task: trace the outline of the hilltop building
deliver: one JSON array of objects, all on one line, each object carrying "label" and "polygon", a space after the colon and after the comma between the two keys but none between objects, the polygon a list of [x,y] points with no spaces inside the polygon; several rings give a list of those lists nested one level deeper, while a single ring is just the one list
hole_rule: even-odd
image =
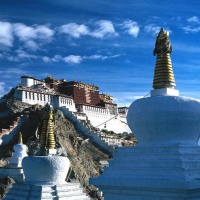
[{"label": "hilltop building", "polygon": [[82,82],[72,81],[68,82],[64,81],[60,83],[58,87],[58,91],[62,94],[69,95],[67,96],[72,96],[75,104],[81,104],[96,105],[100,102],[99,93],[99,87],[95,86],[91,84],[85,84]]},{"label": "hilltop building", "polygon": [[91,178],[89,183],[103,191],[105,200],[160,200],[185,200],[187,199],[196,200],[200,199],[200,150],[199,143],[200,139],[199,135],[200,131],[200,101],[192,98],[179,96],[179,91],[174,89],[176,85],[173,73],[170,55],[172,49],[169,41],[167,32],[161,29],[157,37],[154,53],[157,56],[153,84],[153,89],[150,97],[139,99],[133,102],[128,111],[127,120],[129,125],[139,142],[135,147],[119,147],[112,161],[109,162],[109,167],[104,168],[104,173],[97,178]]},{"label": "hilltop building", "polygon": [[57,92],[50,88],[46,87],[46,85],[44,81],[40,81],[32,77],[26,76],[22,76],[21,79],[21,85],[16,88],[15,91],[14,96],[16,99],[26,103],[34,105],[34,104],[38,104],[44,106],[48,103],[48,104],[54,106],[52,107],[58,108],[62,106],[66,106],[71,112],[76,111],[74,102],[72,97],[61,94],[58,94]]},{"label": "hilltop building", "polygon": [[127,112],[124,112],[122,117],[120,109],[118,109],[117,104],[113,102],[112,96],[105,94],[99,94],[99,87],[92,84],[86,84],[82,82],[75,81],[71,81],[67,82],[65,79],[57,80],[49,76],[43,80],[40,80],[30,76],[21,76],[21,84],[15,88],[14,98],[21,101],[32,105],[37,104],[44,106],[47,104],[52,105],[53,107],[58,109],[62,107],[65,107],[76,116],[80,120],[88,121],[91,125],[97,129],[106,129],[112,131],[116,133],[131,132],[127,124],[126,120],[126,116]]}]

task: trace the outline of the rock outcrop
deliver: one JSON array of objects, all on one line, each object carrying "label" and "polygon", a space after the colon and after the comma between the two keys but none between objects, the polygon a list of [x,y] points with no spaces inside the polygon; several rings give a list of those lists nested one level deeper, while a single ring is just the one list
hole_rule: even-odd
[{"label": "rock outcrop", "polygon": [[0,199],[4,198],[9,191],[12,186],[13,182],[14,183],[16,182],[10,177],[4,177],[4,178],[0,180]]}]

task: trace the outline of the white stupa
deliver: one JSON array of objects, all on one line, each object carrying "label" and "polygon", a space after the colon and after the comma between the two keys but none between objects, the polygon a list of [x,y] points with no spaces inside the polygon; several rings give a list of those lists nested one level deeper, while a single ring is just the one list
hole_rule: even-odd
[{"label": "white stupa", "polygon": [[86,200],[90,199],[83,191],[79,183],[67,183],[65,179],[66,179],[70,166],[70,162],[68,158],[63,156],[55,156],[56,152],[55,145],[55,141],[53,131],[53,120],[52,111],[50,111],[48,115],[44,116],[44,118],[41,124],[40,145],[40,156],[31,156],[25,157],[22,161],[22,165],[25,177],[25,182],[13,184],[8,194],[6,195],[5,200],[67,200]]},{"label": "white stupa", "polygon": [[22,139],[22,135],[23,134],[19,133],[18,144],[17,144],[13,146],[14,152],[12,153],[12,157],[8,158],[8,164],[5,166],[10,167],[22,167],[22,159],[27,156],[28,156],[27,153],[28,149],[26,145],[24,144],[23,143]]},{"label": "white stupa", "polygon": [[7,158],[8,164],[7,163],[4,167],[0,168],[0,178],[4,178],[7,176],[11,177],[13,178],[15,182],[20,183],[24,181],[24,175],[22,167],[22,159],[27,156],[27,150],[28,150],[27,146],[23,144],[22,139],[22,135],[23,134],[19,133],[18,140],[18,144],[16,144],[13,146],[14,152],[12,153],[12,157]]},{"label": "white stupa", "polygon": [[154,53],[157,57],[153,84],[154,90],[151,91],[151,97],[139,99],[132,103],[129,109],[127,118],[128,124],[132,131],[135,135],[139,143],[136,147],[123,147],[119,148],[112,161],[109,162],[109,167],[104,169],[104,173],[97,178],[90,179],[90,183],[97,187],[101,191],[103,191],[105,200],[186,200],[184,199],[196,200],[200,200],[200,147],[197,145],[200,137],[200,101],[192,98],[184,97],[180,97],[178,91],[174,89],[175,84],[170,55],[172,49],[168,37],[168,33],[162,29],[157,37]]}]

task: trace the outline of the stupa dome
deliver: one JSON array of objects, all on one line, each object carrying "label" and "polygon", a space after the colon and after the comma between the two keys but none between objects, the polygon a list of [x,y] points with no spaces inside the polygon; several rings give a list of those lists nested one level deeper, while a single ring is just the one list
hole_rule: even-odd
[{"label": "stupa dome", "polygon": [[25,176],[25,180],[27,183],[36,184],[46,184],[50,185],[57,184],[61,184],[66,183],[65,180],[67,174],[69,170],[70,165],[70,161],[67,157],[55,156],[32,156],[34,157],[28,156],[30,157],[25,157],[22,162],[22,166],[24,171]]},{"label": "stupa dome", "polygon": [[155,97],[144,98],[137,100],[133,102],[129,109],[127,120],[129,126],[136,137],[139,143],[148,143],[160,145],[163,144],[181,144],[188,145],[193,143],[197,143],[200,137],[200,101],[192,98],[176,96],[153,96]]}]

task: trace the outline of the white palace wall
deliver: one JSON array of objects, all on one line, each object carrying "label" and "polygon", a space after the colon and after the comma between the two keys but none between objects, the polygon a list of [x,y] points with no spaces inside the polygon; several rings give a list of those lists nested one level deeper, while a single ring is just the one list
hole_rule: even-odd
[{"label": "white palace wall", "polygon": [[21,85],[25,86],[26,87],[31,87],[35,85],[40,84],[45,85],[44,81],[39,80],[32,77],[28,77],[24,76],[25,77],[21,77]]},{"label": "white palace wall", "polygon": [[[131,131],[128,126],[124,119],[122,121],[120,116],[118,115],[111,115],[108,109],[100,107],[87,105],[79,105],[78,108],[80,111],[86,114],[87,118],[94,127],[101,129],[106,129],[110,131],[114,131],[116,133],[121,133],[126,132],[130,133]],[[79,118],[78,115],[77,117]]]},{"label": "white palace wall", "polygon": [[19,88],[15,90],[15,92],[14,97],[19,100],[26,103],[33,105],[38,104],[44,106],[48,103],[48,104],[54,106],[52,107],[59,108],[60,106],[64,106],[70,110],[70,111],[75,112],[76,110],[75,105],[73,101],[73,99],[53,94],[47,93],[49,92],[40,91],[32,89],[24,89],[26,88],[21,89]]}]

